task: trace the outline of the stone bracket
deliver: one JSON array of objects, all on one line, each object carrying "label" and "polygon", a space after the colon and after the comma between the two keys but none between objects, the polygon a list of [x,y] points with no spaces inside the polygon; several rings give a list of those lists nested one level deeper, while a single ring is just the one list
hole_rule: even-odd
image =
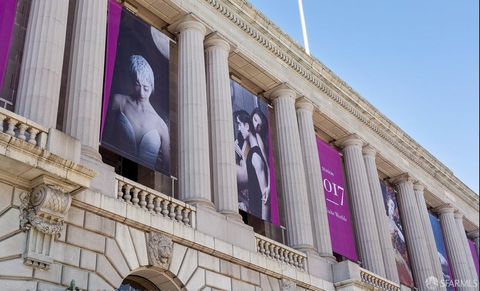
[{"label": "stone bracket", "polygon": [[24,256],[24,264],[43,269],[48,269],[53,260],[52,254],[55,238],[59,238],[64,226],[64,219],[70,207],[72,199],[71,194],[66,192],[64,188],[58,185],[42,183],[36,186],[31,193],[24,193],[21,195],[20,218],[20,228],[24,231],[28,232],[26,246]]}]

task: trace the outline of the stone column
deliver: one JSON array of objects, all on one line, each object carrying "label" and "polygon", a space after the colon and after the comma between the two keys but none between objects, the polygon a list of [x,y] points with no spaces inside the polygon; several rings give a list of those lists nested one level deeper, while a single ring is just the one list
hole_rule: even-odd
[{"label": "stone column", "polygon": [[296,102],[298,125],[302,149],[306,180],[310,209],[311,219],[313,226],[312,230],[316,248],[321,256],[334,260],[328,220],[328,215],[322,181],[323,181],[314,128],[312,116],[314,109],[313,104],[305,98],[302,98]]},{"label": "stone column", "polygon": [[371,194],[374,212],[378,230],[378,234],[383,257],[383,261],[385,268],[386,278],[396,283],[400,283],[395,258],[395,252],[393,246],[390,232],[387,223],[387,217],[385,210],[384,202],[375,160],[376,154],[376,150],[370,146],[365,146],[363,149],[363,155],[368,181]]},{"label": "stone column", "polygon": [[407,245],[416,287],[422,290],[428,290],[426,283],[427,278],[435,275],[433,270],[423,226],[417,204],[413,187],[413,179],[407,174],[403,174],[391,180],[397,185],[398,194],[397,197],[399,204],[399,209],[404,226]]},{"label": "stone column", "polygon": [[300,140],[295,109],[295,92],[285,85],[281,85],[268,93],[274,100],[279,167],[287,221],[287,233],[289,245],[294,248],[304,251],[314,251],[311,219],[308,198],[304,168],[301,150]]},{"label": "stone column", "polygon": [[218,211],[226,215],[241,219],[241,217],[238,212],[238,198],[236,176],[236,168],[234,148],[234,141],[231,95],[228,61],[230,46],[226,41],[214,33],[205,42],[205,52],[207,83],[207,96],[208,98],[211,138],[212,177],[214,198],[215,204]]},{"label": "stone column", "polygon": [[348,189],[349,189],[353,213],[356,238],[359,255],[363,267],[383,277],[387,276],[386,275],[384,263],[379,237],[375,215],[365,164],[362,155],[362,150],[363,142],[356,134],[352,134],[343,139],[338,142],[343,148],[345,167]]},{"label": "stone column", "polygon": [[101,160],[101,158],[98,152],[102,95],[103,91],[104,58],[105,54],[106,25],[107,11],[107,0],[99,0],[95,1],[83,0],[78,0],[76,3],[74,24],[73,29],[69,75],[67,90],[67,105],[65,113],[65,132],[78,139],[82,144],[82,152],[88,156]]},{"label": "stone column", "polygon": [[16,105],[16,113],[17,113],[42,125],[49,128],[55,128],[58,109],[59,94],[65,44],[68,9],[69,0],[41,0],[37,1],[32,1],[26,35],[24,52],[21,66]]},{"label": "stone column", "polygon": [[178,33],[178,100],[179,106],[178,110],[179,132],[179,179],[180,197],[188,203],[210,207],[214,207],[211,201],[209,144],[207,103],[204,49],[204,39],[207,28],[189,14],[179,22],[172,25],[171,29]]},{"label": "stone column", "polygon": [[[465,255],[465,251],[459,238],[458,227],[454,217],[454,208],[447,204],[436,208],[440,216],[440,221],[445,242],[449,258],[455,280],[466,282],[470,279],[470,273]],[[458,291],[471,290],[475,290],[475,288],[471,288],[459,286],[455,286]]]},{"label": "stone column", "polygon": [[478,258],[479,256],[480,258],[479,243],[480,245],[479,233],[479,229],[472,231],[468,233],[468,235],[474,242]]},{"label": "stone column", "polygon": [[454,214],[455,219],[457,226],[458,236],[459,242],[463,248],[464,249],[467,266],[470,273],[470,279],[472,283],[473,281],[474,280],[478,280],[478,278],[477,274],[472,255],[470,249],[468,241],[464,227],[463,222],[464,214],[457,210]]},{"label": "stone column", "polygon": [[[424,187],[425,186],[418,182],[413,185],[418,208],[421,221],[426,240],[428,250],[431,262],[432,270],[436,278],[443,278],[443,274],[434,236],[424,196]],[[446,290],[445,287],[441,290]]]}]

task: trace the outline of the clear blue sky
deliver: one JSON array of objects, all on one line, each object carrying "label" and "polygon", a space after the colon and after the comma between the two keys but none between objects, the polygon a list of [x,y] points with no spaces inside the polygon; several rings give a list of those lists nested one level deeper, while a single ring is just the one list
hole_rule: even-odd
[{"label": "clear blue sky", "polygon": [[[479,0],[426,0],[420,1],[406,0],[402,1],[366,0],[303,0],[311,53],[332,70],[366,99],[454,172],[462,181],[478,194],[479,187]],[[297,0],[250,0],[251,3],[297,42],[303,44]]]}]

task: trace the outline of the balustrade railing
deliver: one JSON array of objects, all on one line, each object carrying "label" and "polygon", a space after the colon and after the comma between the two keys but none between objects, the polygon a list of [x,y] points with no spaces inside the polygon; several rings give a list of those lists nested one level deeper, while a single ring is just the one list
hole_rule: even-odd
[{"label": "balustrade railing", "polygon": [[3,108],[0,108],[0,132],[5,133],[36,146],[41,148],[45,148],[47,143],[48,133],[48,129],[38,124],[12,112]]},{"label": "balustrade railing", "polygon": [[375,290],[396,291],[400,291],[400,287],[396,284],[393,282],[387,280],[369,271],[364,269],[360,269],[360,273],[361,281],[375,288]]},{"label": "balustrade railing", "polygon": [[255,234],[256,240],[257,252],[271,259],[273,259],[303,270],[306,270],[306,254],[284,245],[280,243],[258,234]]},{"label": "balustrade railing", "polygon": [[195,207],[173,198],[164,194],[121,176],[117,175],[116,179],[117,181],[117,198],[122,200],[132,205],[143,209],[152,213],[160,215],[164,217],[191,227],[195,227],[195,217],[196,211]]}]

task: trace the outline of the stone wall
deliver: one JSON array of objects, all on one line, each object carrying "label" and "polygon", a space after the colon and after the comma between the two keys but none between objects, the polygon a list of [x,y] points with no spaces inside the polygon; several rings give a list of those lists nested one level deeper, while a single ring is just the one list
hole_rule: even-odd
[{"label": "stone wall", "polygon": [[[74,205],[69,209],[61,235],[54,243],[52,256],[54,260],[47,271],[25,265],[22,256],[25,249],[27,233],[20,229],[19,222],[21,201],[20,196],[27,191],[13,185],[0,182],[0,285],[3,290],[64,290],[74,280],[77,288],[92,290],[112,290],[119,287],[123,280],[130,275],[139,275],[153,282],[163,290],[172,290],[172,285],[185,290],[287,290],[286,287],[296,285],[291,281],[285,280],[260,272],[242,264],[236,263],[233,258],[213,249],[203,248],[205,251],[177,242],[181,237],[161,235],[171,241],[171,254],[166,265],[158,266],[149,254],[148,241],[151,232],[136,228]],[[238,252],[235,256],[241,261],[242,253]],[[223,247],[228,249],[231,245],[224,243]],[[294,290],[307,290],[300,287]],[[205,241],[210,239],[205,235]]]}]

